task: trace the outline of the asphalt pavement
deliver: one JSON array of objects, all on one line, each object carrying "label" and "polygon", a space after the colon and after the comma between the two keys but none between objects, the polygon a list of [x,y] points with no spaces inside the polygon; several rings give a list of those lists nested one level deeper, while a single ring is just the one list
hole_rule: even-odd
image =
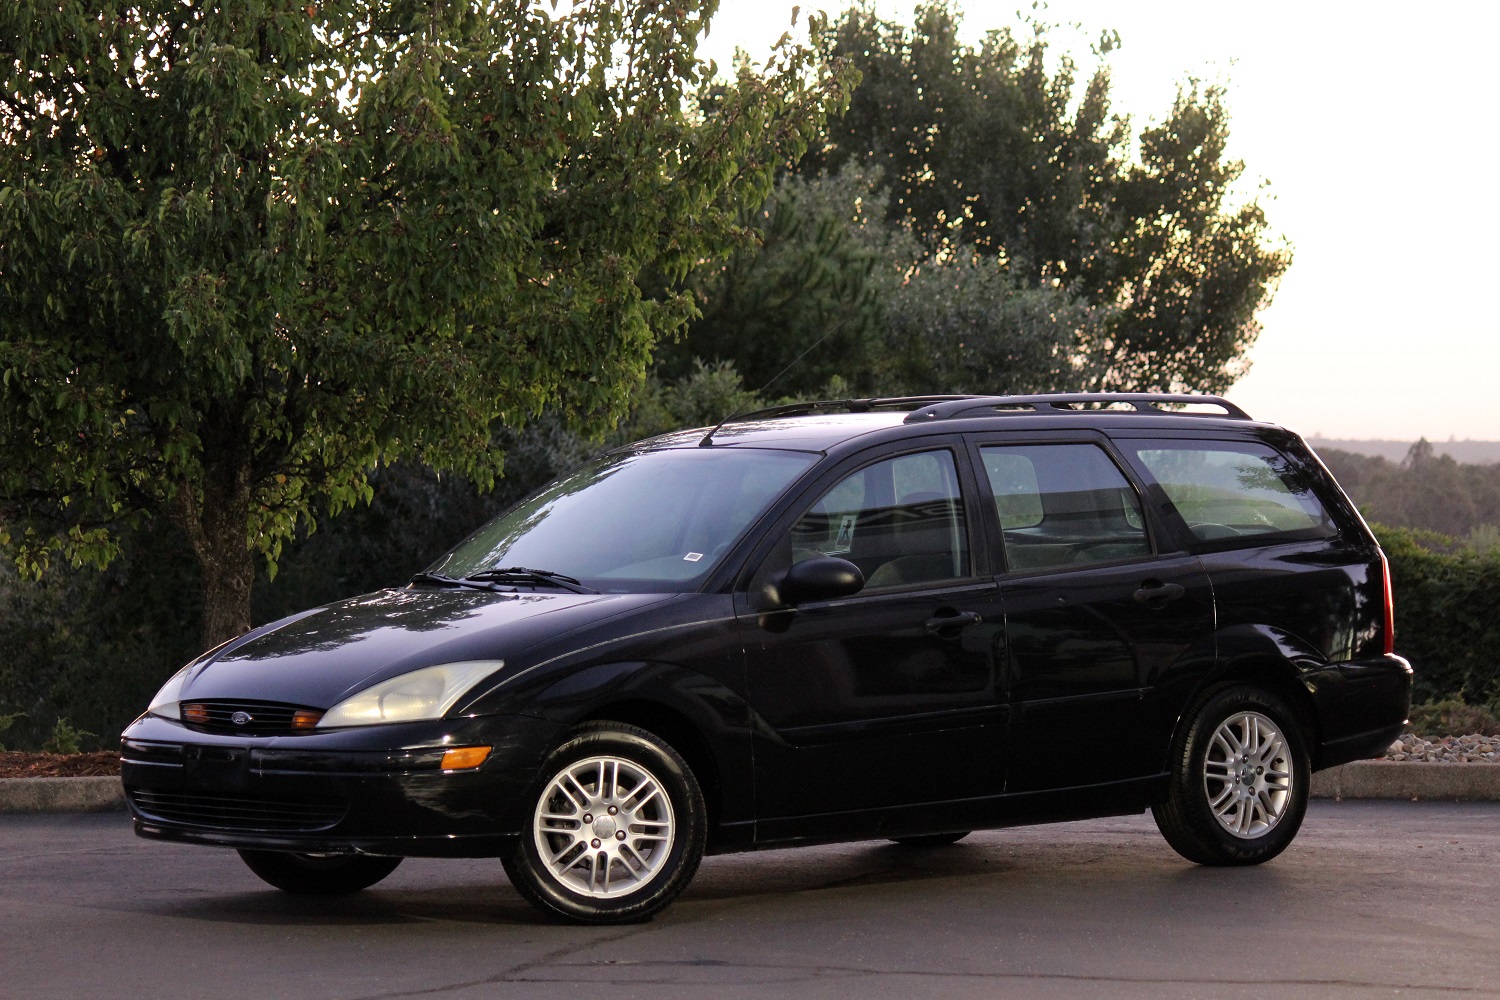
[{"label": "asphalt pavement", "polygon": [[230,851],[138,841],[121,814],[0,814],[0,998],[255,1000],[476,1000],[480,998],[846,998],[1214,998],[1500,997],[1500,803],[1313,802],[1302,834],[1282,858],[1255,869],[1205,869],[1182,862],[1163,842],[1148,816],[985,832],[945,849],[915,850],[880,844],[855,844],[710,858],[679,903],[650,924],[584,929],[547,922],[514,894],[496,861],[409,860],[384,883],[355,897],[324,901],[289,897],[261,885]]}]

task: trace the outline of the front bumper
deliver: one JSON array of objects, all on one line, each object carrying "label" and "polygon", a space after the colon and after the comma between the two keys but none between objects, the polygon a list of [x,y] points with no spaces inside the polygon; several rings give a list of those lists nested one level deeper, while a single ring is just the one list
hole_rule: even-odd
[{"label": "front bumper", "polygon": [[[545,755],[564,737],[566,726],[525,716],[497,716],[364,727],[293,736],[249,737],[202,733],[171,720],[144,715],[122,734],[122,780],[138,836],[228,847],[320,853],[360,853],[399,856],[497,856],[508,849],[526,823],[526,799]],[[472,770],[442,771],[438,765],[445,748],[477,745],[493,747],[487,761]]]}]

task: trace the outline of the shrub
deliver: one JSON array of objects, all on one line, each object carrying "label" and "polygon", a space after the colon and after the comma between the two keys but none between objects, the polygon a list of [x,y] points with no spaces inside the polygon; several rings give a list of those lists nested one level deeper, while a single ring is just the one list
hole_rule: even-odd
[{"label": "shrub", "polygon": [[[2,733],[11,727],[17,719],[24,717],[24,713],[17,712],[0,716],[0,733]],[[0,752],[6,749],[4,744],[0,744]]]},{"label": "shrub", "polygon": [[1375,529],[1391,565],[1396,621],[1396,651],[1409,659],[1415,670],[1415,701],[1459,698],[1471,704],[1500,702],[1500,568],[1500,549],[1476,549],[1449,537],[1426,531],[1379,526]]},{"label": "shrub", "polygon": [[1413,706],[1410,716],[1409,731],[1430,739],[1452,736],[1462,736],[1474,734],[1486,736],[1500,736],[1500,720],[1489,710],[1484,707],[1467,704],[1461,698],[1449,698]]},{"label": "shrub", "polygon": [[96,737],[95,733],[76,728],[65,719],[59,717],[56,721],[52,734],[41,746],[44,751],[61,754],[77,754],[83,752],[82,739]]}]

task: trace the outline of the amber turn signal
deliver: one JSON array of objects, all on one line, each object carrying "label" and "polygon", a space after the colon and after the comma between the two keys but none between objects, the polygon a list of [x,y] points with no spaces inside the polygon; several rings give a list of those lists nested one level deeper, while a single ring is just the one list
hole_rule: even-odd
[{"label": "amber turn signal", "polygon": [[304,710],[298,710],[292,715],[291,728],[295,730],[311,729],[316,727],[323,715],[322,711]]},{"label": "amber turn signal", "polygon": [[207,706],[193,703],[181,705],[181,716],[184,721],[205,724],[211,720]]},{"label": "amber turn signal", "polygon": [[477,767],[485,761],[491,752],[491,746],[477,746],[454,748],[446,751],[441,762],[441,769],[446,770],[471,769]]}]

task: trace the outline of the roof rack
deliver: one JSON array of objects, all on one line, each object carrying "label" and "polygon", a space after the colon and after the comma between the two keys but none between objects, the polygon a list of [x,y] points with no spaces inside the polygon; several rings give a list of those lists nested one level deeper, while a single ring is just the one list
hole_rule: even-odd
[{"label": "roof rack", "polygon": [[928,395],[922,396],[824,400],[798,402],[774,406],[732,416],[725,423],[790,416],[807,415],[826,410],[840,410],[853,413],[869,412],[878,409],[914,408],[930,404],[953,402],[985,398],[971,395]]},{"label": "roof rack", "polygon": [[713,437],[727,423],[788,416],[807,415],[824,410],[840,410],[853,413],[863,413],[882,408],[911,408],[931,404],[959,402],[982,397],[959,395],[930,395],[920,396],[809,401],[780,405],[740,414],[733,414],[718,423],[699,441],[699,447],[712,447]]},{"label": "roof rack", "polygon": [[[1109,404],[1128,404],[1135,412],[1198,417],[1214,417],[1247,420],[1252,419],[1245,411],[1222,397],[1201,394],[1135,393],[1047,393],[1033,395],[971,396],[925,405],[907,415],[905,423],[913,423],[929,420],[989,416],[1011,412],[1037,414],[1099,412]],[[1164,409],[1163,406],[1179,406],[1205,403],[1222,408],[1223,414]]]}]

